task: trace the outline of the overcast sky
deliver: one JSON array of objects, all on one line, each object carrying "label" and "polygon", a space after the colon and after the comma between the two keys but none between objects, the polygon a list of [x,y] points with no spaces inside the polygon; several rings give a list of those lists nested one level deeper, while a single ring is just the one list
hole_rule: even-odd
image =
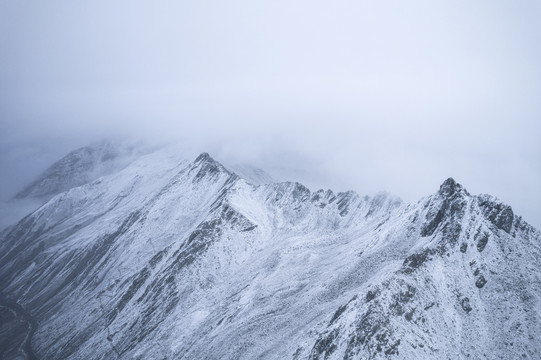
[{"label": "overcast sky", "polygon": [[410,202],[436,191],[443,180],[451,175],[473,193],[491,193],[508,203],[529,222],[541,228],[541,1],[454,0],[450,1],[322,1],[318,0],[174,1],[20,1],[0,0],[0,195],[7,198],[66,152],[106,136],[128,136],[160,141],[177,139],[228,161],[249,162],[262,167],[279,177],[299,180],[314,188],[353,189],[364,195],[386,190]]}]

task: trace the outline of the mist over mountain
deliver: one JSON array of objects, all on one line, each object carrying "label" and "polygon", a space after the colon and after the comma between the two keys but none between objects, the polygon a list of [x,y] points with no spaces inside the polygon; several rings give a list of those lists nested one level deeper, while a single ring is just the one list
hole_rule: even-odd
[{"label": "mist over mountain", "polygon": [[434,193],[414,202],[405,202],[387,192],[368,197],[351,191],[312,190],[297,182],[278,182],[262,170],[244,165],[223,165],[206,152],[190,159],[174,145],[146,151],[130,150],[121,162],[116,145],[103,143],[69,152],[16,197],[42,197],[45,203],[0,234],[0,281],[1,353],[6,358],[85,359],[89,358],[278,359],[301,359],[538,358],[541,354],[541,276],[541,234],[506,205],[490,195],[474,195],[450,177]]},{"label": "mist over mountain", "polygon": [[427,190],[451,175],[463,181],[473,193],[490,193],[510,204],[529,222],[541,228],[541,108],[538,103],[541,96],[541,8],[537,1],[516,2],[485,0],[428,3],[414,0],[402,3],[309,0],[256,2],[238,0],[189,3],[163,0],[158,4],[134,0],[78,2],[57,0],[55,7],[38,0],[0,2],[0,162],[0,200],[7,200],[68,152],[104,138],[131,137],[157,143],[179,141],[193,150],[192,155],[207,151],[224,164],[246,163],[261,168],[278,179],[299,181],[313,190],[323,188],[372,194],[382,190],[397,194],[410,203],[427,194]]}]

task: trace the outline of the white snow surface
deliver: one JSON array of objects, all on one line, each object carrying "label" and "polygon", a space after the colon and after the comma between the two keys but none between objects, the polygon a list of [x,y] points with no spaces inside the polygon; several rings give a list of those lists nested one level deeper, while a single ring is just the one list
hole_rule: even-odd
[{"label": "white snow surface", "polygon": [[410,205],[385,192],[372,197],[322,190],[314,192],[295,182],[271,182],[269,177],[243,178],[203,153],[195,160],[186,159],[169,147],[141,156],[114,172],[59,194],[15,225],[1,232],[0,244],[0,287],[4,295],[19,302],[40,322],[33,340],[34,350],[40,357],[50,359],[363,359],[541,359],[541,249],[539,232],[513,213],[510,207],[487,195],[474,196],[449,178],[436,193]]}]

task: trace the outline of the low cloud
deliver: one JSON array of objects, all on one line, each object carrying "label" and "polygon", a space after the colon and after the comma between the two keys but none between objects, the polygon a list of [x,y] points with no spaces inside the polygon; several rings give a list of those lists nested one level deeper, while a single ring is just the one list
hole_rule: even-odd
[{"label": "low cloud", "polygon": [[447,4],[370,4],[346,1],[329,2],[315,1],[255,3],[241,1],[182,4],[171,0],[158,3],[98,1],[84,4],[58,0],[55,6],[36,1],[5,2],[0,5],[0,49],[0,135],[1,197],[7,199],[56,160],[73,149],[103,138],[130,137],[153,143],[179,141],[195,151],[207,151],[223,161],[252,163],[265,169],[278,178],[302,181],[312,188],[352,189],[366,195],[385,189],[411,202],[434,191],[445,178],[452,176],[474,193],[485,192],[499,197],[539,228],[541,216],[541,147],[540,143],[541,47],[541,9],[535,4],[460,1]]}]

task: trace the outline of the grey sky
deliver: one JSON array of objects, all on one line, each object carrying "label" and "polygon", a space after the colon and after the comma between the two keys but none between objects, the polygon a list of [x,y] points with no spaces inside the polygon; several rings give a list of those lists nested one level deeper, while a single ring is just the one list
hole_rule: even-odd
[{"label": "grey sky", "polygon": [[162,141],[180,139],[198,149],[212,152],[217,158],[254,163],[282,177],[292,177],[313,186],[355,190],[366,195],[385,189],[411,202],[434,191],[446,177],[453,176],[473,193],[486,192],[500,197],[533,224],[541,228],[541,2],[537,1],[264,1],[0,1],[0,154],[2,197],[7,197],[56,159],[72,149],[105,136],[130,136]]}]

